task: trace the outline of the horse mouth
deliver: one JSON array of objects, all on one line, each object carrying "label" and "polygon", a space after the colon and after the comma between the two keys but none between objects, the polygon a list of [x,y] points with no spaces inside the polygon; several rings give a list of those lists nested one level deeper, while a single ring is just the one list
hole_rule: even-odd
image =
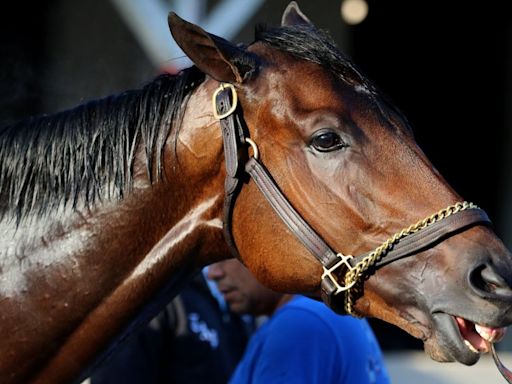
[{"label": "horse mouth", "polygon": [[506,327],[492,327],[480,324],[458,316],[441,313],[434,314],[434,320],[439,331],[437,339],[437,348],[433,347],[429,352],[434,360],[449,361],[455,360],[467,365],[475,364],[479,359],[481,354],[489,352],[489,343],[493,343],[497,342],[503,338],[506,331]]}]

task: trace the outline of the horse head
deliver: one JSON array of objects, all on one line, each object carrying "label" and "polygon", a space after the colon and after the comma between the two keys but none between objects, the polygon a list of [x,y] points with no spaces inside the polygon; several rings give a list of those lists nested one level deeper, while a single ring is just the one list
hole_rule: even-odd
[{"label": "horse head", "polygon": [[[281,27],[257,31],[255,41],[247,46],[235,45],[171,14],[169,18],[170,29],[178,44],[208,79],[190,96],[189,103],[201,104],[215,112],[226,133],[224,148],[218,132],[209,144],[211,157],[224,153],[226,166],[219,170],[229,187],[224,224],[228,241],[245,264],[260,281],[274,290],[320,295],[322,275],[340,288],[328,305],[359,316],[373,316],[395,325],[424,341],[427,352],[436,360],[474,364],[486,347],[486,341],[501,336],[504,327],[512,322],[512,256],[493,231],[484,213],[461,198],[440,175],[416,143],[411,128],[402,114],[362,73],[292,2],[284,12]],[[340,262],[332,270],[312,255],[317,239],[325,249],[332,249]],[[418,235],[402,255],[386,263],[388,255],[412,234],[428,233],[431,241],[426,242]],[[187,153],[198,153],[204,146],[204,136],[188,134],[185,125],[180,134],[186,136]],[[226,94],[223,100],[235,107],[225,113],[219,111],[218,93]],[[451,215],[450,230],[441,224],[428,230],[434,222],[441,223]],[[213,119],[207,125],[209,130],[222,130]],[[283,221],[296,214],[300,218],[287,225]],[[265,170],[253,166],[255,156]],[[201,162],[216,161],[205,154]],[[347,287],[347,275],[356,276]],[[235,142],[230,150],[229,136]]]},{"label": "horse head", "polygon": [[440,175],[416,143],[412,131],[402,114],[292,1],[284,12],[280,28],[258,29],[254,43],[244,46],[231,43],[171,14],[168,21],[174,38],[196,65],[176,75],[163,74],[142,88],[85,103],[68,111],[29,119],[0,129],[0,339],[0,382],[5,383],[61,383],[71,381],[111,350],[121,338],[160,310],[190,277],[203,266],[234,254],[239,257],[259,280],[273,290],[301,293],[321,298],[334,310],[358,316],[374,316],[397,326],[422,340],[433,359],[474,364],[490,342],[498,340],[512,320],[512,256],[495,234],[486,213],[457,194]]}]

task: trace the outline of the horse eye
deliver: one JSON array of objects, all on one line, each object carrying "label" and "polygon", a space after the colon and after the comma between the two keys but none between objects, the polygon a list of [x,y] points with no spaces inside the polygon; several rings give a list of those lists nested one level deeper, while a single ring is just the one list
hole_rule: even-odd
[{"label": "horse eye", "polygon": [[314,136],[311,141],[311,145],[317,150],[321,152],[325,152],[332,151],[340,149],[346,145],[342,140],[340,136],[334,132],[330,131],[324,131]]}]

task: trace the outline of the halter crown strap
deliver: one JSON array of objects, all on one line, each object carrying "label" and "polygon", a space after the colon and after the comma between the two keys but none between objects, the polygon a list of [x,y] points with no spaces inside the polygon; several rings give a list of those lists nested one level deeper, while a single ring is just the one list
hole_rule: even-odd
[{"label": "halter crown strap", "polygon": [[[456,233],[478,224],[492,224],[485,212],[471,203],[465,202],[457,203],[442,210],[397,233],[373,251],[357,257],[334,252],[329,246],[300,215],[283,194],[265,166],[258,160],[256,154],[245,163],[245,172],[249,174],[261,192],[281,219],[301,242],[322,264],[324,272],[322,276],[321,287],[322,298],[327,305],[339,312],[356,316],[353,306],[355,292],[370,268],[377,268],[399,259],[419,252]],[[239,190],[241,177],[240,156],[242,144],[249,142],[256,152],[257,148],[255,143],[245,138],[241,118],[238,112],[236,91],[232,84],[222,84],[213,95],[214,114],[220,121],[223,137],[226,167],[224,214],[224,236],[234,256],[239,257],[231,232],[231,219],[234,201]],[[345,300],[343,308],[338,308],[332,297],[344,292]],[[339,283],[338,275],[344,275],[344,283]]]}]

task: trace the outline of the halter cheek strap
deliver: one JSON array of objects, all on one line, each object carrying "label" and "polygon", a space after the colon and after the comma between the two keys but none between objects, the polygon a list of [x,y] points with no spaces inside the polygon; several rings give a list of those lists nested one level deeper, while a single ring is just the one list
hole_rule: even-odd
[{"label": "halter cheek strap", "polygon": [[[241,187],[240,179],[244,173],[249,175],[272,207],[289,229],[301,242],[321,263],[324,271],[321,278],[321,291],[324,302],[336,311],[356,316],[353,305],[362,290],[363,282],[374,269],[404,257],[412,255],[433,246],[448,237],[475,225],[491,223],[485,212],[471,203],[465,202],[454,204],[426,218],[394,235],[373,251],[357,257],[334,252],[330,247],[300,215],[283,194],[265,166],[259,161],[257,147],[253,141],[245,137],[244,128],[235,88],[230,84],[222,84],[213,95],[214,116],[220,121],[223,137],[226,167],[224,214],[224,236],[234,256],[239,256],[231,231],[231,217],[236,196]],[[242,154],[246,154],[245,144],[250,144],[253,149],[253,156],[245,162],[243,171],[241,165]],[[343,307],[339,308],[333,297],[344,293]],[[342,282],[337,278],[342,275]]]},{"label": "halter cheek strap", "polygon": [[237,99],[237,94],[233,85],[229,84],[222,84],[214,93],[212,98],[214,115],[220,122],[222,132],[226,172],[225,184],[224,213],[223,228],[224,236],[233,255],[239,257],[237,249],[232,236],[231,225],[232,212],[234,205],[234,200],[240,189],[240,184],[241,172],[239,159],[241,156],[241,149],[245,147],[245,137],[242,124],[239,113],[234,113],[238,110]]}]

